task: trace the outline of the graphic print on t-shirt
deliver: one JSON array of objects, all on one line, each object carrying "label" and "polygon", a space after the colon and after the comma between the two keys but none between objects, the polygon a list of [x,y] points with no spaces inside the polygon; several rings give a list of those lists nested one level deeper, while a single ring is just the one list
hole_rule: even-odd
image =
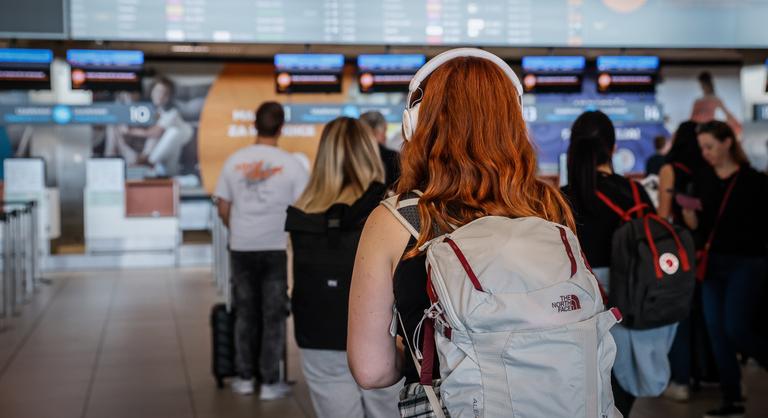
[{"label": "graphic print on t-shirt", "polygon": [[261,161],[257,161],[255,162],[237,164],[235,167],[235,171],[242,175],[241,181],[245,183],[245,188],[249,191],[254,192],[259,200],[264,200],[268,197],[263,195],[261,186],[270,178],[283,171],[283,166],[274,166],[267,162]]}]

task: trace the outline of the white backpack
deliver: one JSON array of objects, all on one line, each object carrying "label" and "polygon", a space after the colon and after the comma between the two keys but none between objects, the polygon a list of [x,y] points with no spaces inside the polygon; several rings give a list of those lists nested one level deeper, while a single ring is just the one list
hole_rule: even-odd
[{"label": "white backpack", "polygon": [[[568,228],[539,218],[529,217],[515,219],[488,215],[428,242],[420,249],[426,251],[428,277],[427,290],[432,303],[415,334],[406,339],[422,377],[422,382],[437,417],[444,416],[431,384],[433,356],[436,348],[440,365],[440,394],[443,404],[452,418],[487,418],[508,417],[523,418],[556,417],[615,418],[622,416],[614,406],[611,384],[611,372],[617,348],[608,330],[622,318],[617,309],[605,311],[599,286],[583,256],[577,239]],[[420,193],[414,192],[382,202],[416,238],[420,227],[417,205]],[[423,354],[418,349],[419,334],[423,335]]]}]

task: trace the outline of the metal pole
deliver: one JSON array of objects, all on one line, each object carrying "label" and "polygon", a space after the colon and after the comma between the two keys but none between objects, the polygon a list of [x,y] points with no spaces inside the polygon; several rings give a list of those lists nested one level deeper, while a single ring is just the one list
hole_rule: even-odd
[{"label": "metal pole", "polygon": [[24,221],[21,226],[23,231],[22,235],[21,235],[23,247],[24,267],[24,280],[25,284],[24,288],[25,292],[25,301],[30,302],[34,292],[34,287],[32,259],[32,252],[33,252],[31,235],[32,231],[31,223],[32,215],[32,210],[31,205],[27,202],[23,211],[24,217]]},{"label": "metal pole", "polygon": [[33,285],[33,291],[39,290],[40,281],[38,273],[38,236],[37,219],[38,213],[36,201],[32,200],[30,203],[30,209],[31,213],[30,218],[30,226],[31,266],[31,270]]},{"label": "metal pole", "polygon": [[20,265],[17,259],[18,252],[17,245],[17,235],[18,213],[14,208],[9,213],[9,222],[10,226],[9,230],[8,239],[10,249],[11,269],[11,275],[10,280],[11,284],[10,291],[11,301],[10,305],[11,315],[17,316],[18,312],[17,308],[20,300],[19,289],[19,281],[20,273],[19,269]]},{"label": "metal pole", "polygon": [[11,295],[11,266],[9,244],[10,230],[8,217],[6,213],[0,213],[0,219],[2,220],[3,240],[2,245],[3,263],[2,286],[2,318],[5,320],[10,317],[11,313],[9,308]]},{"label": "metal pole", "polygon": [[220,287],[220,258],[219,247],[221,239],[219,227],[218,223],[219,223],[218,215],[216,211],[212,209],[211,214],[212,243],[213,270],[212,271],[215,284],[218,290]]}]

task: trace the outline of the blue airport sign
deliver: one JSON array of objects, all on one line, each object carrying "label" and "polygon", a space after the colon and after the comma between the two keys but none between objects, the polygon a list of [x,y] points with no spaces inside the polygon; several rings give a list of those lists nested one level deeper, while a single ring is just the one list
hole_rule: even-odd
[{"label": "blue airport sign", "polygon": [[111,103],[87,105],[67,105],[63,104],[51,105],[0,105],[0,125],[23,124],[63,125],[80,124],[108,125],[119,124],[143,126],[149,125],[156,120],[156,111],[153,105],[147,101],[130,104],[117,104]]}]

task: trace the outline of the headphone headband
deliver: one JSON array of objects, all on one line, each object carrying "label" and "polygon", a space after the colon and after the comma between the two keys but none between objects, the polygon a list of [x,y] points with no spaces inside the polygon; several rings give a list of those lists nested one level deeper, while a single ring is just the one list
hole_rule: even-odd
[{"label": "headphone headband", "polygon": [[483,50],[472,48],[458,48],[446,51],[438,55],[430,60],[418,70],[410,82],[406,105],[403,115],[403,135],[405,140],[410,140],[415,131],[418,120],[419,106],[421,98],[416,103],[412,103],[412,97],[414,92],[419,91],[423,93],[420,87],[421,83],[437,68],[447,62],[455,58],[464,57],[474,57],[484,59],[490,61],[503,71],[516,89],[522,108],[523,88],[517,76],[510,66],[503,60],[497,56],[489,52]]},{"label": "headphone headband", "polygon": [[475,48],[456,48],[444,52],[431,59],[419,69],[410,82],[409,87],[408,102],[405,106],[410,106],[410,100],[413,93],[419,89],[422,82],[434,71],[440,66],[449,61],[455,58],[462,57],[473,57],[485,59],[491,61],[505,73],[512,83],[515,88],[520,99],[522,102],[523,88],[516,74],[506,62],[494,54],[487,51]]}]

